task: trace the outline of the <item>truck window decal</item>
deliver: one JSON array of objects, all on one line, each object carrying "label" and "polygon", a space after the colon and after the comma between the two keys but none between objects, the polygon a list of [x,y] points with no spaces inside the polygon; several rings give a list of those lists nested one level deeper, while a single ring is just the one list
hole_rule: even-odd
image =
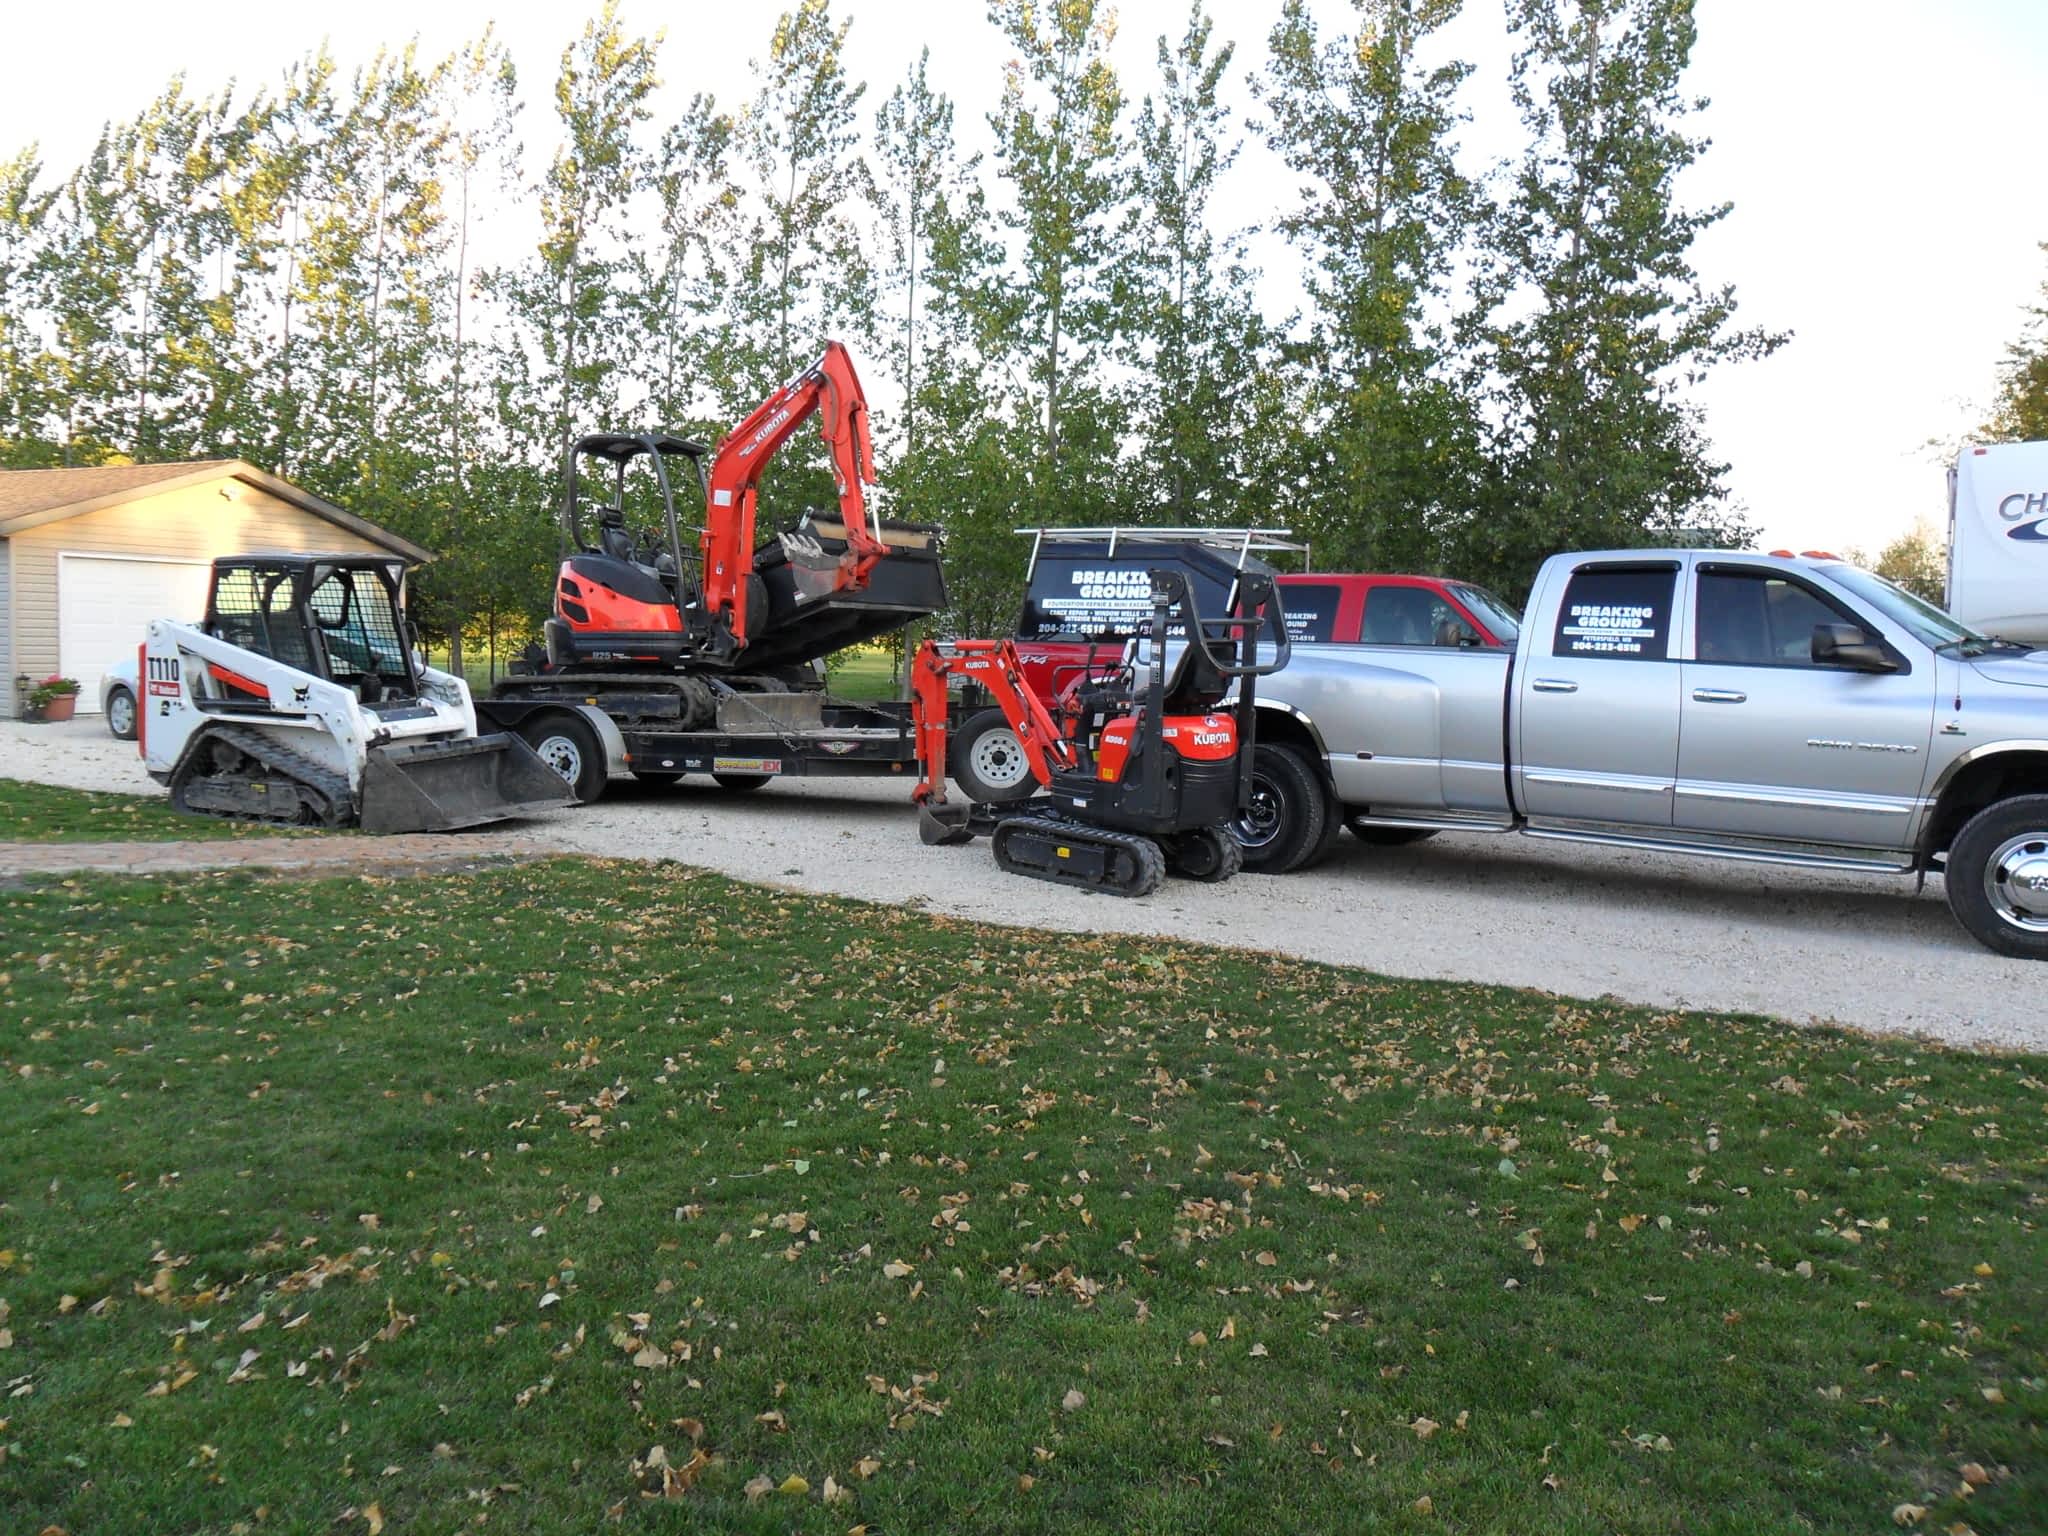
[{"label": "truck window decal", "polygon": [[1289,580],[1281,583],[1281,594],[1286,616],[1286,624],[1290,640],[1297,643],[1329,642],[1334,638],[1337,616],[1342,594],[1341,586],[1331,583],[1314,583]]},{"label": "truck window decal", "polygon": [[1574,572],[1562,602],[1552,652],[1559,657],[1595,657],[1618,660],[1669,660],[1669,624],[1676,578],[1675,568],[1592,568]]}]

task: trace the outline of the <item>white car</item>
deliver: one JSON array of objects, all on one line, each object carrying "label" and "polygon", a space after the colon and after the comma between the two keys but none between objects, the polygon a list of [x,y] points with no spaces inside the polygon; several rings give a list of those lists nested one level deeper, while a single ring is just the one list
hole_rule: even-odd
[{"label": "white car", "polygon": [[100,684],[100,704],[109,730],[119,740],[135,740],[137,733],[137,657],[130,654],[105,669]]}]

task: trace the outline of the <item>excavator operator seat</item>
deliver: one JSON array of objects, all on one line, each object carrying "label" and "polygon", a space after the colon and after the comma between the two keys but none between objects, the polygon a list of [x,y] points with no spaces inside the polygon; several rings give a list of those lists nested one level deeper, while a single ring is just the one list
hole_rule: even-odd
[{"label": "excavator operator seat", "polygon": [[[1208,713],[1227,692],[1228,684],[1201,646],[1184,640],[1168,639],[1165,643],[1163,691],[1166,716]],[[1124,670],[1130,681],[1133,705],[1142,704],[1147,685],[1151,641],[1145,637],[1134,637],[1125,643]]]},{"label": "excavator operator seat", "polygon": [[633,542],[624,524],[623,508],[612,505],[598,507],[599,537],[600,552],[613,558],[630,562],[634,560]]}]

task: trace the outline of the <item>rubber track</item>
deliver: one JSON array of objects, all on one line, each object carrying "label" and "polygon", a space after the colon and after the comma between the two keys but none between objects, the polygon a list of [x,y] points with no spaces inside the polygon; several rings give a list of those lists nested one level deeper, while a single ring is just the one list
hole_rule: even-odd
[{"label": "rubber track", "polygon": [[[184,762],[169,786],[176,807],[187,814],[212,816],[227,820],[248,820],[298,825],[298,816],[263,817],[199,808],[189,808],[183,804],[181,791],[194,777],[189,768],[206,741],[223,740],[273,771],[275,776],[286,778],[311,789],[327,803],[320,824],[330,827],[341,827],[355,821],[355,808],[346,777],[275,741],[253,727],[229,723],[209,725],[189,744]],[[245,782],[254,782],[252,777],[241,775]]]},{"label": "rubber track", "polygon": [[[998,865],[1009,872],[1124,897],[1141,897],[1151,894],[1163,883],[1166,872],[1165,856],[1157,843],[1146,837],[1107,830],[1072,821],[1042,817],[1014,817],[1005,820],[997,831],[994,848]],[[1138,867],[1137,879],[1129,885],[1083,884],[1003,861],[1003,833],[1013,830],[1037,832],[1073,844],[1085,843],[1129,849]]]}]

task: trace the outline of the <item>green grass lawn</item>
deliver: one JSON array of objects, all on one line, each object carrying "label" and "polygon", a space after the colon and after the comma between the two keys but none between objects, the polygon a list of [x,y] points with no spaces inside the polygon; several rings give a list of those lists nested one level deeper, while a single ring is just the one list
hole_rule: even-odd
[{"label": "green grass lawn", "polygon": [[62,842],[165,841],[274,835],[292,830],[175,813],[165,797],[90,792],[0,778],[0,842]]},{"label": "green grass lawn", "polygon": [[0,891],[0,1504],[7,1529],[118,1532],[645,1531],[1847,1533],[2048,1529],[2047,1062],[1376,976],[1172,944],[1040,934],[751,888],[676,867],[562,862],[456,877],[276,884],[228,874]]}]

